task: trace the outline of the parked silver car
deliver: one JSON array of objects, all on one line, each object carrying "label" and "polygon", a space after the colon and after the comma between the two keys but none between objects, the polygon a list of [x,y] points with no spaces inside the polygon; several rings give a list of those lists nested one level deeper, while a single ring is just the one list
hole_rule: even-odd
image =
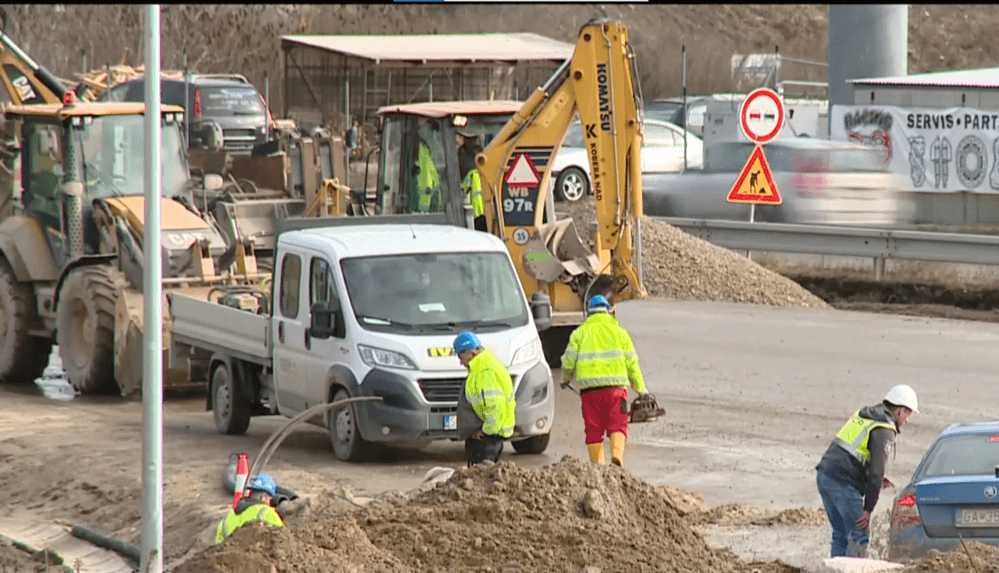
[{"label": "parked silver car", "polygon": [[[877,152],[854,143],[804,138],[778,139],[764,147],[764,152],[782,201],[780,205],[756,205],[754,219],[759,221],[818,224],[877,226],[894,226],[910,222],[914,214],[912,204],[900,196],[903,182],[900,176],[887,170]],[[706,149],[703,169],[690,169],[681,174],[642,174],[645,215],[749,221],[750,204],[728,202],[727,197],[754,148],[750,143],[732,142],[719,144]]]},{"label": "parked silver car", "polygon": [[[589,163],[580,122],[575,122],[570,125],[564,142],[553,162],[551,179],[554,183],[555,198],[564,201],[575,202],[592,193]],[[675,125],[667,122],[651,120],[644,120],[643,143],[641,154],[641,171],[645,173],[682,171],[684,165],[684,131]],[[700,137],[687,133],[687,163],[689,167],[701,168],[703,160],[703,145]]]}]

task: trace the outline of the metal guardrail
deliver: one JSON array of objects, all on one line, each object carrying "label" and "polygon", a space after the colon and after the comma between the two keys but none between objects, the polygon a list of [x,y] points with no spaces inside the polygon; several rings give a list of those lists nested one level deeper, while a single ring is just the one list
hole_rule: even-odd
[{"label": "metal guardrail", "polygon": [[744,250],[844,256],[869,257],[874,258],[876,279],[883,278],[885,259],[905,259],[967,264],[999,265],[999,236],[990,235],[851,227],[696,219],[663,217],[650,217],[676,227],[696,237],[722,247]]}]

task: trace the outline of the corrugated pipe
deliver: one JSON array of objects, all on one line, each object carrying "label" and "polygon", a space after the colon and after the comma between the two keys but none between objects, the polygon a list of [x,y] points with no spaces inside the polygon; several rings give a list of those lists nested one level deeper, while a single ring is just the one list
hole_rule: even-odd
[{"label": "corrugated pipe", "polygon": [[72,527],[71,534],[74,536],[87,541],[100,547],[114,551],[119,554],[130,559],[136,564],[141,563],[141,552],[139,548],[133,545],[112,537],[108,536],[82,525],[77,524]]}]

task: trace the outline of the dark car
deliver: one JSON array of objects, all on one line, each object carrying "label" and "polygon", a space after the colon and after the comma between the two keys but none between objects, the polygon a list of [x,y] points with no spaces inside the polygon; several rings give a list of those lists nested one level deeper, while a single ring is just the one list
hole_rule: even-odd
[{"label": "dark car", "polygon": [[999,421],[954,424],[941,431],[919,464],[910,483],[903,488],[893,502],[889,527],[888,558],[892,561],[922,558],[932,549],[943,551],[960,549],[961,539],[999,546]]},{"label": "dark car", "polygon": [[[258,90],[245,77],[234,74],[190,74],[188,96],[185,102],[183,77],[176,78],[166,77],[162,79],[162,103],[180,106],[191,113],[188,146],[193,149],[220,147],[234,154],[249,154],[255,145],[266,142],[268,122],[273,121]],[[102,101],[142,102],[145,98],[144,77],[116,85],[101,97]]]}]

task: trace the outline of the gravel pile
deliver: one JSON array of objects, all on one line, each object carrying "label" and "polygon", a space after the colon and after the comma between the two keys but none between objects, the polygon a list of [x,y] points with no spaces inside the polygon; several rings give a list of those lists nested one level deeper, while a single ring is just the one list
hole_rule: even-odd
[{"label": "gravel pile", "polygon": [[[686,300],[749,303],[779,306],[828,308],[826,303],[793,281],[760,266],[743,255],[696,238],[670,225],[645,217],[642,223],[643,277],[649,296]],[[556,205],[556,211],[573,218],[581,238],[586,239],[590,225],[595,221],[595,206],[592,197],[577,203]]]}]

